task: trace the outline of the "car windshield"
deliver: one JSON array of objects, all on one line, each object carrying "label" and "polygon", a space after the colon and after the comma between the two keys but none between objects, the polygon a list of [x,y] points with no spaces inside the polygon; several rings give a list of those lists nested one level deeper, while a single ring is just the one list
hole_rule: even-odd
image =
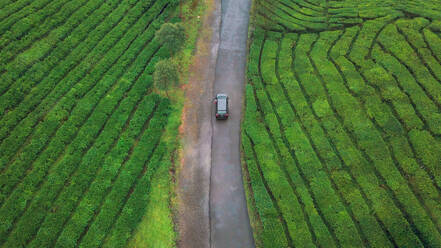
[{"label": "car windshield", "polygon": [[226,98],[222,97],[223,98],[219,98],[218,101],[218,106],[217,104],[218,112],[221,113],[226,113],[227,107],[227,103]]}]

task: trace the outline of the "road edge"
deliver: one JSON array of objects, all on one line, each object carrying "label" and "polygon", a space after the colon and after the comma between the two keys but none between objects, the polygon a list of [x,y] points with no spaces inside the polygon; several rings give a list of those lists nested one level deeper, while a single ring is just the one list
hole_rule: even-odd
[{"label": "road edge", "polygon": [[246,57],[244,89],[242,101],[242,109],[240,123],[240,161],[242,173],[242,177],[246,200],[247,209],[251,227],[255,246],[257,248],[263,247],[262,242],[260,238],[260,233],[263,229],[263,225],[260,218],[259,214],[257,211],[254,199],[253,197],[254,193],[252,187],[250,178],[242,144],[243,125],[245,118],[247,101],[246,98],[246,87],[248,83],[248,73],[249,55],[250,47],[253,41],[253,34],[255,27],[255,20],[256,4],[255,0],[251,0],[250,15],[248,29],[248,34],[246,50]]},{"label": "road edge", "polygon": [[[209,247],[211,234],[210,235],[209,201],[211,165],[211,145],[208,152],[202,154],[201,149],[208,141],[201,138],[208,136],[211,137],[212,130],[211,117],[209,125],[204,125],[202,115],[198,112],[207,111],[204,107],[205,101],[200,102],[190,99],[187,93],[196,89],[200,90],[200,96],[212,96],[213,88],[215,77],[215,66],[220,37],[220,5],[217,0],[204,0],[206,8],[202,17],[202,22],[192,57],[192,62],[189,68],[189,77],[187,85],[183,86],[185,93],[185,99],[181,122],[179,129],[179,138],[181,146],[179,152],[179,160],[176,175],[176,215],[177,247]],[[187,205],[197,206],[196,212],[190,212]],[[193,129],[191,134],[186,132],[192,124],[196,124]],[[200,217],[201,219],[189,218],[185,216],[187,215]],[[207,179],[208,182],[202,182],[197,180],[198,178]],[[198,184],[205,184],[206,188],[197,187]],[[194,187],[194,191],[186,189]],[[188,117],[195,118],[191,120],[187,120]],[[208,164],[208,168],[203,168]],[[183,186],[183,181],[186,181]],[[190,204],[188,200],[192,201]]]}]

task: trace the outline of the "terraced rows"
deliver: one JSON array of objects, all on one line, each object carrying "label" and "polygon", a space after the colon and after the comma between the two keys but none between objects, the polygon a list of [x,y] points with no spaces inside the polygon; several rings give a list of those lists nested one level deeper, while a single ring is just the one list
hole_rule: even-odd
[{"label": "terraced rows", "polygon": [[278,1],[261,0],[255,5],[248,67],[246,93],[246,112],[243,124],[242,143],[244,154],[246,186],[251,197],[249,201],[257,245],[263,247],[441,247],[441,118],[441,6],[433,1],[329,1],[312,0]]},{"label": "terraced rows", "polygon": [[124,247],[144,213],[149,201],[150,184],[159,166],[169,166],[168,161],[172,152],[169,142],[162,139],[172,109],[169,100],[152,93],[152,75],[155,62],[170,55],[154,39],[155,31],[166,21],[170,20],[176,4],[167,0],[134,1],[128,0],[97,0],[93,1],[75,0],[52,1],[42,0],[34,1],[19,0],[15,1],[3,1],[0,5],[0,69],[0,220],[0,247]]}]

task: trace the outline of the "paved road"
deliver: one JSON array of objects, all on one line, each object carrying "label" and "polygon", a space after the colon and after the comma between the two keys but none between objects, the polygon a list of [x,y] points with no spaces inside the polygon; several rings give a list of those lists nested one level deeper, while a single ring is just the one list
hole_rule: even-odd
[{"label": "paved road", "polygon": [[210,202],[211,248],[241,248],[254,247],[253,239],[247,210],[242,178],[240,160],[240,123],[244,86],[246,58],[246,45],[248,29],[249,12],[251,0],[222,0],[221,11],[222,16],[221,23],[220,44],[218,49],[214,88],[214,93],[227,93],[230,97],[230,118],[226,121],[217,121],[213,119],[212,136]]},{"label": "paved road", "polygon": [[[203,23],[203,30],[197,44],[197,49],[190,72],[189,84],[186,88],[186,98],[184,106],[183,121],[181,133],[183,138],[184,152],[179,174],[177,191],[179,204],[178,217],[179,238],[177,247],[188,248],[222,247],[233,248],[243,248],[254,247],[243,188],[240,163],[240,122],[244,83],[244,77],[246,58],[246,45],[250,0],[211,0],[213,8],[208,11]],[[211,101],[217,92],[227,93],[230,97],[231,115],[229,121],[219,122],[214,119],[214,105]]]}]

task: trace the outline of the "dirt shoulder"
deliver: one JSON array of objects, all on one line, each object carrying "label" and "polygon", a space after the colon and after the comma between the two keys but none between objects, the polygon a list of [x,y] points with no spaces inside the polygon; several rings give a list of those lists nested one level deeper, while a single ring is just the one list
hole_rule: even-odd
[{"label": "dirt shoulder", "polygon": [[197,42],[196,49],[192,64],[189,69],[190,74],[188,84],[184,86],[185,94],[185,101],[180,129],[181,143],[183,147],[178,177],[177,197],[178,205],[177,221],[179,234],[178,247],[209,247],[210,241],[209,202],[212,127],[211,118],[211,100],[213,93],[213,85],[215,78],[215,72],[217,56],[217,52],[219,45],[220,7],[219,1],[211,0],[206,0],[207,11],[204,17],[200,35]]}]

